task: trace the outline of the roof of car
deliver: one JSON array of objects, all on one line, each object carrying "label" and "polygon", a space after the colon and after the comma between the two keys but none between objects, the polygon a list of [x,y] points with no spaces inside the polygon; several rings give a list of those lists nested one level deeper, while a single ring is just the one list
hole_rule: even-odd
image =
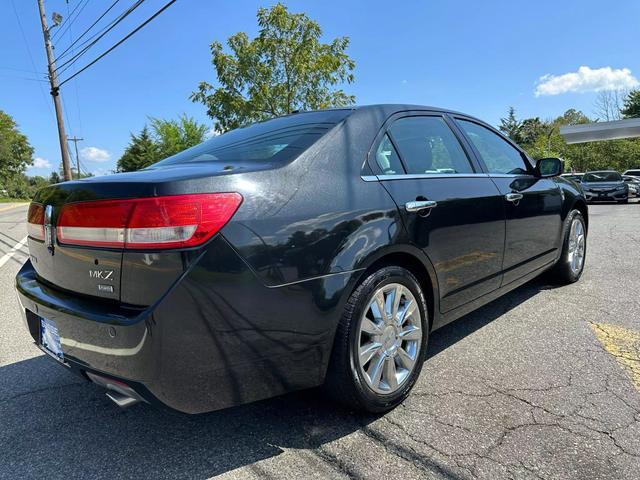
[{"label": "roof of car", "polygon": [[383,110],[390,113],[404,111],[417,111],[415,110],[447,113],[457,115],[472,116],[461,112],[441,107],[421,105],[414,104],[380,103],[381,104],[359,105],[330,108],[326,109],[294,111],[291,115],[330,110]]}]

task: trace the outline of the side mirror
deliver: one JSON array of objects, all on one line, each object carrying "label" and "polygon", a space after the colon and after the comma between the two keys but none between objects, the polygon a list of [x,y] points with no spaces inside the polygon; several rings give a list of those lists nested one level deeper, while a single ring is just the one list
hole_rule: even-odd
[{"label": "side mirror", "polygon": [[544,158],[536,161],[535,172],[537,177],[544,178],[559,176],[563,170],[563,161],[558,158]]}]

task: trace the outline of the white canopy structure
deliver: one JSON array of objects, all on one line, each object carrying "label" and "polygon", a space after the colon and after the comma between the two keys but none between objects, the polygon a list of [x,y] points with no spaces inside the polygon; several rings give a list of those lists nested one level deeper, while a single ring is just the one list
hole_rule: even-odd
[{"label": "white canopy structure", "polygon": [[640,118],[632,118],[617,121],[601,122],[580,125],[564,126],[560,128],[560,133],[568,144],[581,143],[596,141],[609,140],[624,138],[640,137]]}]

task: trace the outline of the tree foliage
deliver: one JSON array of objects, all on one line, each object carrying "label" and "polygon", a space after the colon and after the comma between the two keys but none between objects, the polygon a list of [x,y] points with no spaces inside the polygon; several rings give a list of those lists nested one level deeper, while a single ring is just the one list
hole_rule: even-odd
[{"label": "tree foliage", "polygon": [[636,118],[640,117],[640,89],[630,91],[624,102],[621,112],[624,118]]},{"label": "tree foliage", "polygon": [[156,162],[204,141],[208,129],[206,125],[200,123],[184,115],[177,120],[167,120],[154,118],[150,118],[151,130],[146,124],[138,135],[132,134],[124,153],[117,163],[117,168],[119,172],[135,171],[147,167]]},{"label": "tree foliage", "polygon": [[25,135],[19,131],[17,124],[10,115],[0,110],[0,189],[9,191],[9,196],[17,196],[10,192],[14,184],[20,183],[21,185],[24,181],[24,173],[27,167],[33,163],[33,149]]},{"label": "tree foliage", "polygon": [[499,127],[499,130],[515,142],[520,144],[521,143],[520,133],[522,125],[520,121],[516,118],[515,107],[509,106],[507,117],[501,119]]},{"label": "tree foliage", "polygon": [[[581,111],[573,109],[569,109],[562,115],[552,120],[543,121],[536,117],[518,120],[514,113],[513,118],[509,119],[510,115],[501,121],[500,128],[504,133],[505,119],[509,125],[519,125],[516,142],[527,151],[532,158],[536,159],[553,156],[563,158],[567,170],[573,169],[580,171],[611,168],[620,171],[640,166],[640,139],[635,138],[576,144],[567,144],[560,134],[560,126],[589,123],[593,121]],[[510,107],[509,114],[513,112]]]},{"label": "tree foliage", "polygon": [[211,44],[212,61],[219,85],[215,87],[207,82],[201,82],[190,98],[195,102],[203,103],[207,108],[208,115],[215,120],[216,131],[223,132],[253,122],[301,110],[320,109],[354,104],[355,97],[347,94],[337,85],[353,82],[354,61],[345,53],[350,42],[348,37],[339,37],[328,43],[321,43],[322,31],[320,25],[302,13],[292,13],[280,2],[270,8],[260,8],[257,13],[259,31],[257,37],[251,40],[242,31],[233,35],[226,41],[230,52],[225,52],[222,44],[216,41]]}]

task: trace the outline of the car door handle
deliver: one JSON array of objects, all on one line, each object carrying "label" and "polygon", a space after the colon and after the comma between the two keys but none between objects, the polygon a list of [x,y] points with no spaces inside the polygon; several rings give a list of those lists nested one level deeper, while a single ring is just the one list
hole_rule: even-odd
[{"label": "car door handle", "polygon": [[422,210],[435,208],[437,205],[437,201],[421,200],[416,201],[410,201],[405,204],[405,208],[407,212],[418,212]]},{"label": "car door handle", "polygon": [[516,202],[522,199],[523,198],[523,194],[519,193],[509,193],[505,195],[505,199],[510,202]]}]

